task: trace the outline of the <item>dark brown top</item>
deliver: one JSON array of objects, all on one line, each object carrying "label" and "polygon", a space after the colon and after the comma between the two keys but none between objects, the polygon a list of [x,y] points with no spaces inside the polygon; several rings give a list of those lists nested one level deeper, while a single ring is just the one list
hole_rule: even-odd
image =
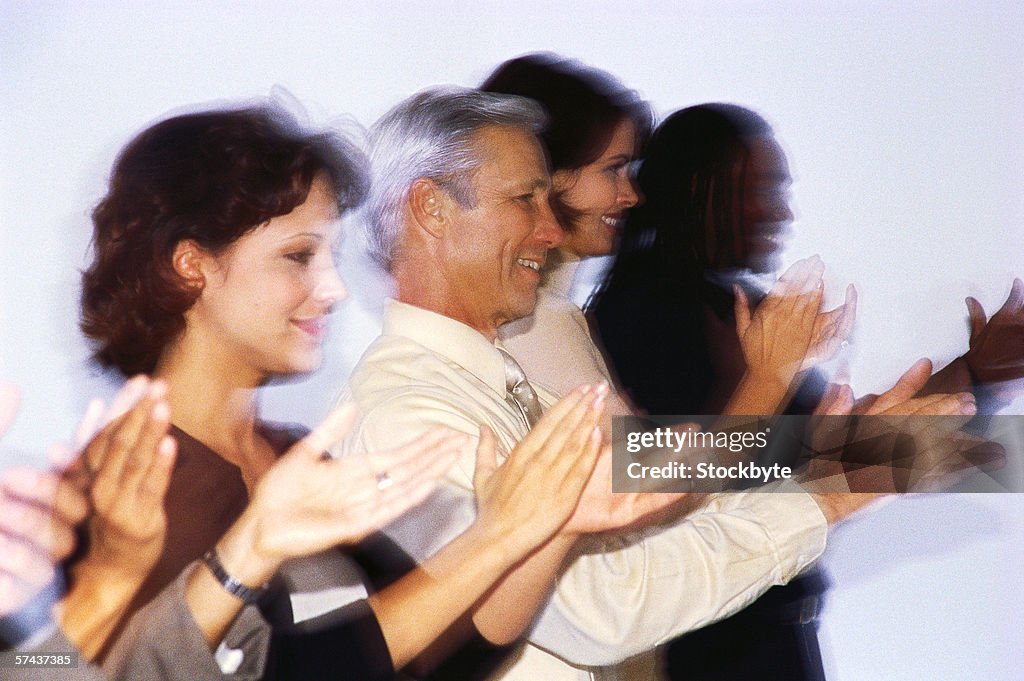
[{"label": "dark brown top", "polygon": [[[172,426],[169,433],[178,442],[178,453],[164,504],[168,520],[168,529],[163,552],[129,608],[132,614],[146,604],[175,579],[188,564],[200,558],[212,547],[243,512],[249,501],[248,493],[239,468],[178,427]],[[306,433],[300,428],[260,423],[257,429],[279,456]]]}]

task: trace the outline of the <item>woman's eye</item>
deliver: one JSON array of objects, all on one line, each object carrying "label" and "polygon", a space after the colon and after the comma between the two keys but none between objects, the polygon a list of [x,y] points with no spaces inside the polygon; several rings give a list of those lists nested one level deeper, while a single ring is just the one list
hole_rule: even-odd
[{"label": "woman's eye", "polygon": [[313,258],[315,254],[311,251],[300,251],[286,254],[285,257],[292,261],[302,265],[307,265]]}]

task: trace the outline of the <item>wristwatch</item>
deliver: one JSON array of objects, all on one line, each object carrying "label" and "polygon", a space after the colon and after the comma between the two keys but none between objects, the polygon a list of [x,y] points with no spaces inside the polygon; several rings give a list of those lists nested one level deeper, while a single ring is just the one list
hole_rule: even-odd
[{"label": "wristwatch", "polygon": [[238,598],[247,604],[254,604],[267,592],[267,585],[256,587],[250,587],[228,574],[221,562],[214,546],[201,558],[213,575],[227,592]]}]

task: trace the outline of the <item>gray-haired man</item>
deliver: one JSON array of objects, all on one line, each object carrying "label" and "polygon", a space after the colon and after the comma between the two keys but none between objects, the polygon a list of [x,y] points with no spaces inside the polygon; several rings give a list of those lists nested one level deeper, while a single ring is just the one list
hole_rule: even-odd
[{"label": "gray-haired man", "polygon": [[[531,313],[547,252],[563,239],[547,202],[550,183],[544,153],[535,135],[544,118],[536,106],[524,99],[458,89],[433,89],[404,101],[375,125],[372,135],[373,184],[366,211],[371,250],[394,277],[398,296],[387,308],[382,336],[371,345],[354,372],[347,397],[358,402],[363,416],[349,449],[355,451],[386,448],[440,424],[474,437],[444,490],[387,530],[415,558],[423,560],[467,527],[475,514],[472,481],[475,440],[481,426],[490,427],[505,454],[530,430],[529,412],[510,394],[508,362],[496,340],[498,326]],[[608,668],[679,634],[735,612],[772,585],[787,582],[822,553],[828,522],[811,495],[733,494],[716,497],[698,514],[679,524],[615,538],[564,531],[507,575],[473,613],[474,622],[483,635],[498,641],[528,625],[539,607],[540,612],[521,651],[509,659],[501,679],[585,679],[617,673]],[[551,406],[557,396],[534,384],[541,407]]]}]

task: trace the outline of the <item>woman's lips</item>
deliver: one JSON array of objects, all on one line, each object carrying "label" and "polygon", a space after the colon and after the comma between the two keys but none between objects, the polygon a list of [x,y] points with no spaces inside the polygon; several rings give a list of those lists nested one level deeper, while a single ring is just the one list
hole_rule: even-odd
[{"label": "woman's lips", "polygon": [[296,320],[292,320],[292,323],[313,338],[319,340],[323,338],[326,332],[327,326],[327,321],[325,316]]}]

